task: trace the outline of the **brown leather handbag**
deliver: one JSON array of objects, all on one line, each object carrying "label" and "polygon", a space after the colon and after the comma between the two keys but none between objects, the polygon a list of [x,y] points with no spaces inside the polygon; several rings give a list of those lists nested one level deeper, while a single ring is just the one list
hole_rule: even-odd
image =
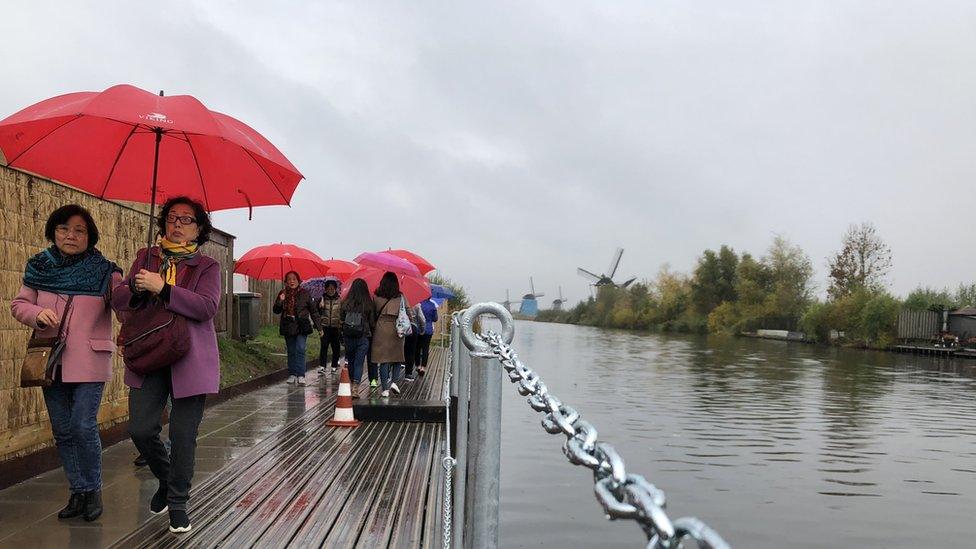
[{"label": "brown leather handbag", "polygon": [[161,300],[155,297],[145,302],[140,308],[126,312],[118,340],[123,349],[123,360],[126,367],[136,374],[145,375],[176,363],[187,354],[190,348],[189,334],[186,319],[182,316],[167,310]]},{"label": "brown leather handbag", "polygon": [[34,336],[36,329],[32,334],[27,346],[27,353],[22,363],[20,386],[25,388],[34,386],[47,387],[53,385],[54,375],[54,370],[61,358],[65,346],[64,335],[66,321],[74,296],[70,295],[63,311],[57,337],[39,338]]}]

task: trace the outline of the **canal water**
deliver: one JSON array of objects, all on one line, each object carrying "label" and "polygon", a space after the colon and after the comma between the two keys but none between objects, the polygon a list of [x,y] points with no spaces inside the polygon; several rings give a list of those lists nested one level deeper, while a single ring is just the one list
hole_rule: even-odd
[{"label": "canal water", "polygon": [[[807,547],[976,547],[976,363],[751,339],[643,334],[564,325],[517,322],[514,345],[525,363],[536,370],[558,398],[575,408],[599,430],[600,439],[613,444],[625,459],[628,471],[641,474],[667,493],[669,516],[699,516],[738,548]],[[542,415],[533,411],[506,380],[504,389],[500,544],[504,547],[643,547],[643,533],[633,521],[607,521],[593,494],[592,476],[587,469],[571,465],[560,451],[564,436],[548,434],[538,425]]]}]

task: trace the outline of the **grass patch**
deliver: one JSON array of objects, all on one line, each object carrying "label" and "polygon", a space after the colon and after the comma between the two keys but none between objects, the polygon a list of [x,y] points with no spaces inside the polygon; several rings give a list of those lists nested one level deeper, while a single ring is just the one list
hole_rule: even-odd
[{"label": "grass patch", "polygon": [[[262,328],[254,340],[243,342],[226,337],[218,337],[218,345],[221,361],[221,388],[232,386],[266,375],[284,368],[286,363],[284,338],[278,334],[278,325],[270,325]],[[316,332],[307,338],[307,357],[318,357],[320,340]]]}]

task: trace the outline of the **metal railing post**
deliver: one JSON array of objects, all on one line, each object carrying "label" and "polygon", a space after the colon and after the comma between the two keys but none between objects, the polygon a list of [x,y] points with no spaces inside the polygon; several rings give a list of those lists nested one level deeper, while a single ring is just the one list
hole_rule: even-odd
[{"label": "metal railing post", "polygon": [[[502,321],[503,336],[510,342],[514,334],[514,322],[510,314],[500,305],[493,303],[481,303],[465,311],[461,318],[460,327],[461,340],[470,352],[462,352],[460,372],[462,378],[470,376],[470,415],[467,422],[467,438],[467,446],[478,450],[466,454],[469,461],[464,469],[458,469],[467,477],[463,505],[464,519],[463,548],[497,548],[498,539],[501,439],[501,402],[503,370],[499,360],[484,342],[474,334],[472,327],[474,320],[483,314],[492,314]],[[469,384],[459,378],[459,401],[463,398],[464,389]],[[471,363],[465,365],[465,357]]]},{"label": "metal railing post", "polygon": [[492,355],[484,352],[472,352],[471,357],[471,413],[468,437],[468,444],[478,450],[470,454],[470,462],[467,469],[467,482],[470,494],[464,507],[468,526],[465,530],[465,548],[496,548],[498,543],[500,467],[502,369],[499,360]]}]

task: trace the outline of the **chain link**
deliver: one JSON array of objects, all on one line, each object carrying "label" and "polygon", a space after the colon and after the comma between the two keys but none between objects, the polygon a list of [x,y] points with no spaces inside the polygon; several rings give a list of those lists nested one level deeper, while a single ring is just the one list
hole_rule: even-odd
[{"label": "chain link", "polygon": [[[442,507],[442,523],[443,549],[450,549],[452,538],[453,502],[453,476],[457,460],[451,454],[451,407],[450,386],[453,374],[452,367],[454,363],[453,340],[451,340],[448,349],[448,360],[446,365],[442,391],[442,399],[445,405],[446,439],[443,453],[442,466],[445,472],[444,487],[444,497]],[[456,321],[452,320],[452,325]]]},{"label": "chain link", "polygon": [[604,509],[608,519],[632,519],[640,525],[648,540],[647,549],[678,549],[684,539],[693,539],[701,549],[729,549],[729,545],[713,530],[698,519],[688,517],[671,520],[665,512],[666,498],[664,492],[639,475],[628,473],[622,458],[611,445],[598,440],[598,433],[594,426],[581,418],[578,412],[551,394],[539,375],[524,364],[510,346],[495,332],[477,336],[489,346],[490,352],[498,358],[520,395],[528,397],[528,403],[535,411],[543,413],[542,426],[549,434],[562,434],[566,436],[563,452],[571,463],[589,468],[594,474],[594,491],[598,501]]},{"label": "chain link", "polygon": [[448,549],[451,547],[452,533],[452,521],[453,481],[453,477],[456,461],[453,457],[445,456],[442,461],[442,465],[445,471],[443,510],[443,548]]}]

